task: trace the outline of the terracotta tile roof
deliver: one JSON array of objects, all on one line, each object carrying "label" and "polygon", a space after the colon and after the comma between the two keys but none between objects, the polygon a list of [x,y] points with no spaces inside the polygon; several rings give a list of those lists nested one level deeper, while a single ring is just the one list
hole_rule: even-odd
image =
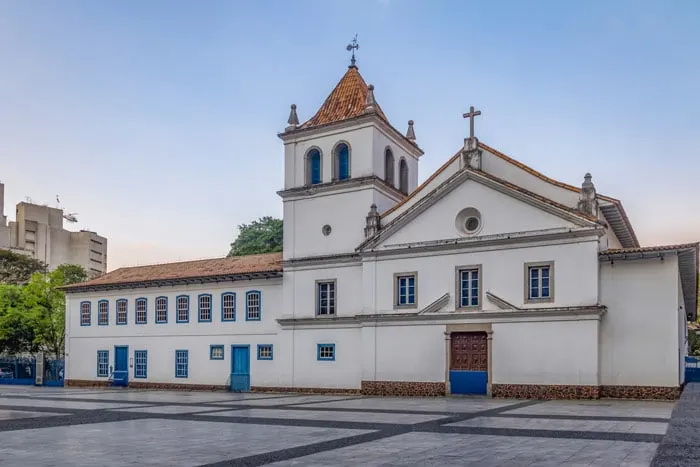
[{"label": "terracotta tile roof", "polygon": [[[304,129],[338,122],[360,116],[365,107],[365,102],[368,92],[368,86],[358,71],[357,67],[349,67],[347,71],[327,98],[323,104],[313,117],[302,124],[299,128]],[[375,106],[378,116],[388,123],[388,120],[378,103]]]},{"label": "terracotta tile roof", "polygon": [[660,252],[667,251],[678,250],[695,249],[700,247],[700,243],[696,242],[697,243],[677,244],[656,246],[640,247],[630,248],[610,249],[602,251],[598,254],[603,255],[608,255],[632,253]]},{"label": "terracotta tile roof", "polygon": [[166,281],[260,273],[282,272],[282,253],[263,254],[210,259],[150,265],[121,268],[89,281],[65,287],[66,290],[77,291],[84,288],[141,283],[159,281]]}]

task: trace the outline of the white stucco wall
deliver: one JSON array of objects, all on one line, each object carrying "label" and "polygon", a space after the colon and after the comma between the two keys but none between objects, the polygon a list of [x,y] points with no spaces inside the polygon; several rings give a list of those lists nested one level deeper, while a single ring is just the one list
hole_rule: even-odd
[{"label": "white stucco wall", "polygon": [[365,342],[363,349],[367,360],[373,358],[375,363],[373,372],[368,372],[364,376],[366,380],[387,381],[411,381],[434,382],[445,381],[445,324],[430,323],[419,325],[411,325],[379,326],[372,328],[376,334],[374,342]]},{"label": "white stucco wall", "polygon": [[601,322],[601,385],[678,386],[680,381],[679,369],[678,290],[678,262],[674,255],[666,255],[663,261],[658,259],[640,260],[616,260],[613,264],[603,261],[600,266],[601,284],[601,303],[609,307]]},{"label": "white stucco wall", "polygon": [[593,319],[577,321],[524,322],[493,323],[492,360],[492,384],[540,384],[563,385],[598,385],[598,321]]}]

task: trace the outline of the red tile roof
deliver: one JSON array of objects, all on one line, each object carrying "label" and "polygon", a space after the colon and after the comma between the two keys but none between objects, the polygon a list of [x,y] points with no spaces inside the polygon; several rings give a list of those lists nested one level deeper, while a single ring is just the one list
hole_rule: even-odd
[{"label": "red tile roof", "polygon": [[632,253],[661,252],[666,251],[679,250],[696,249],[700,247],[700,243],[695,243],[679,244],[655,246],[641,247],[630,248],[610,249],[599,252],[602,255],[608,255]]},{"label": "red tile roof", "polygon": [[147,282],[239,275],[259,273],[274,273],[282,271],[282,253],[263,254],[179,262],[120,268],[89,281],[68,286],[66,290],[77,291],[85,288],[115,285],[135,284]]}]

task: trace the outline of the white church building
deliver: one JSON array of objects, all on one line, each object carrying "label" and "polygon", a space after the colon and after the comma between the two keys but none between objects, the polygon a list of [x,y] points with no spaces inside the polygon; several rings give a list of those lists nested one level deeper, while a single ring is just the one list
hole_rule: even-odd
[{"label": "white church building", "polygon": [[473,134],[474,108],[468,113],[473,131],[456,153],[419,186],[418,169],[422,154],[410,120],[406,134],[393,127],[353,62],[316,114],[301,125],[293,104],[286,129],[279,136],[284,145],[285,185],[279,193],[284,207],[284,253],[279,253],[123,268],[66,289],[66,386],[126,385],[133,387],[365,393],[369,395],[405,395],[486,394],[496,397],[568,398],[628,397],[635,398],[676,398],[682,389],[687,345],[686,319],[694,319],[697,302],[698,244],[641,247],[620,201],[598,193],[588,173],[580,187],[556,181],[477,140]]}]

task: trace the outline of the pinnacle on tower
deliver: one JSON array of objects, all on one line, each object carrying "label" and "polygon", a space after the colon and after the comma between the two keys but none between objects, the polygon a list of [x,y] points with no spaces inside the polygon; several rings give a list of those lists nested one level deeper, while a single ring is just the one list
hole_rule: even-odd
[{"label": "pinnacle on tower", "polygon": [[376,103],[374,95],[374,85],[370,84],[368,87],[367,95],[365,101],[365,105],[364,109],[362,113],[364,114],[376,112]]},{"label": "pinnacle on tower", "polygon": [[296,129],[299,124],[299,121],[296,110],[296,104],[291,104],[290,112],[289,117],[287,122],[289,126],[285,129],[288,131],[291,130]]},{"label": "pinnacle on tower", "polygon": [[408,128],[406,134],[406,138],[410,141],[414,143],[415,143],[416,139],[414,128],[414,121],[409,119],[408,124]]}]

